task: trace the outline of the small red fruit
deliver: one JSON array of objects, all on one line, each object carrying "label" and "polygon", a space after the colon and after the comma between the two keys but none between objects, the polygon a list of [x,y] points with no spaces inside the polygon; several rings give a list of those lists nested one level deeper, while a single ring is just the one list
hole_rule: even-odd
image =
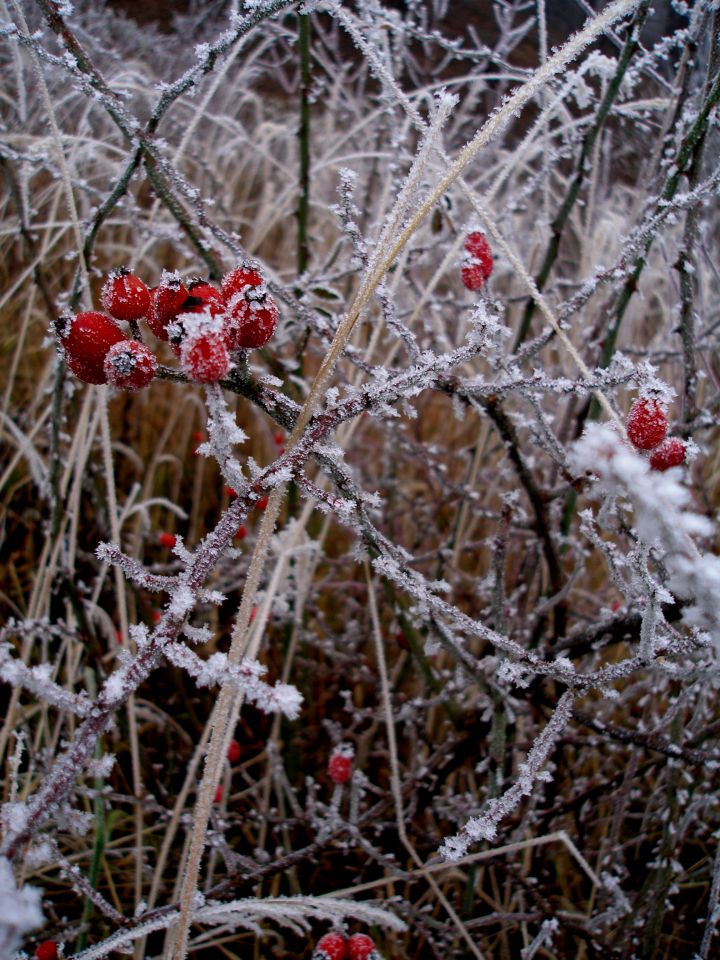
[{"label": "small red fruit", "polygon": [[224,793],[222,785],[218,785],[215,792],[214,797],[214,803],[221,803],[223,798],[223,793]]},{"label": "small red fruit", "polygon": [[254,349],[262,347],[273,337],[280,313],[274,301],[268,294],[261,299],[246,299],[242,294],[232,299],[226,310],[224,324],[224,334],[230,349]]},{"label": "small red fruit", "polygon": [[158,541],[159,545],[165,548],[172,549],[176,546],[177,539],[175,535],[167,532],[162,532],[158,534]]},{"label": "small red fruit", "polygon": [[478,230],[468,234],[465,243],[466,256],[461,271],[461,278],[464,285],[469,289],[474,291],[479,290],[491,275],[493,268],[493,255],[489,244],[484,234]]},{"label": "small red fruit", "polygon": [[166,341],[169,339],[167,326],[174,321],[187,297],[187,291],[177,275],[165,273],[160,284],[150,291],[150,303],[146,321],[152,332],[159,338]]},{"label": "small red fruit", "polygon": [[284,445],[285,439],[283,432],[279,431],[274,434],[274,442],[276,446],[281,447]]},{"label": "small red fruit", "polygon": [[221,294],[214,286],[204,280],[193,280],[187,285],[188,296],[181,306],[180,313],[209,313],[212,317],[225,311],[225,303]]},{"label": "small red fruit", "polygon": [[59,957],[58,944],[53,940],[46,940],[38,945],[34,955],[37,960],[55,960]]},{"label": "small red fruit", "polygon": [[52,940],[46,940],[38,945],[34,955],[37,960],[56,960],[59,956],[57,943]]},{"label": "small red fruit", "polygon": [[649,461],[651,469],[662,472],[673,467],[682,465],[685,461],[687,451],[685,443],[682,439],[675,437],[669,437],[664,440],[653,450]]},{"label": "small red fruit", "polygon": [[112,346],[106,354],[104,362],[104,370],[107,382],[118,389],[129,390],[136,390],[146,387],[153,379],[157,371],[158,361],[154,354],[143,344],[136,340],[120,341]]},{"label": "small red fruit", "polygon": [[368,936],[364,934],[356,934],[349,938],[347,946],[347,955],[350,960],[381,960],[379,952],[377,950],[373,940]]},{"label": "small red fruit", "polygon": [[328,763],[328,774],[331,780],[336,784],[345,784],[350,778],[354,754],[354,748],[349,743],[341,743],[333,750]]},{"label": "small red fruit", "polygon": [[150,293],[144,282],[124,267],[120,267],[110,273],[102,288],[100,297],[103,308],[116,319],[126,321],[141,319],[147,315],[150,305]]},{"label": "small red fruit", "polygon": [[267,290],[263,277],[254,267],[247,263],[239,266],[225,276],[222,282],[222,294],[227,306],[224,331],[228,347],[232,350],[240,348],[248,349],[262,347],[269,341],[275,330],[279,316],[277,307]]},{"label": "small red fruit", "polygon": [[227,754],[227,758],[230,764],[234,764],[238,762],[241,756],[242,751],[239,742],[233,738],[228,747]]},{"label": "small red fruit", "polygon": [[344,935],[340,932],[332,931],[321,938],[318,942],[312,956],[312,960],[345,960],[346,955],[347,941]]},{"label": "small red fruit", "polygon": [[247,534],[247,529],[244,525],[240,525],[234,535],[235,538],[241,540],[245,538]]},{"label": "small red fruit", "polygon": [[250,288],[262,286],[264,282],[261,274],[247,263],[239,266],[231,271],[222,279],[221,290],[224,301],[227,305],[232,298],[238,294],[246,295]]},{"label": "small red fruit", "polygon": [[641,396],[634,401],[627,416],[626,427],[628,438],[635,447],[640,450],[649,450],[654,448],[663,441],[667,433],[668,423],[664,407],[658,400]]},{"label": "small red fruit", "polygon": [[181,364],[184,371],[192,380],[203,383],[213,383],[219,381],[227,374],[230,363],[230,358],[221,331],[208,331],[189,336],[182,342],[181,353]]},{"label": "small red fruit", "polygon": [[104,361],[111,347],[115,344],[126,340],[125,335],[113,320],[104,313],[93,311],[77,313],[77,315],[63,314],[55,323],[55,330],[62,346],[67,364],[73,373],[84,382],[96,384],[106,383],[107,377],[104,367]]},{"label": "small red fruit", "polygon": [[266,509],[269,501],[268,495],[265,495],[258,499],[256,505],[257,509],[262,511]]},{"label": "small red fruit", "polygon": [[226,485],[225,488],[225,492],[230,499],[236,498],[237,494],[235,490],[231,487]]}]

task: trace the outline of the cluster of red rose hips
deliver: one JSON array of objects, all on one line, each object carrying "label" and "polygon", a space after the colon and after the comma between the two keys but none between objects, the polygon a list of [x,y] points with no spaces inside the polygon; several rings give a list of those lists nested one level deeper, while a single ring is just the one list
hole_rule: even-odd
[{"label": "cluster of red rose hips", "polygon": [[158,365],[157,357],[145,344],[126,335],[116,321],[135,323],[143,319],[156,337],[169,343],[189,379],[203,383],[214,383],[226,376],[231,366],[231,355],[235,351],[262,347],[271,339],[277,325],[278,310],[259,271],[251,263],[244,263],[229,272],[222,281],[220,289],[201,279],[182,281],[178,274],[163,273],[160,284],[150,290],[139,277],[122,267],[109,275],[101,291],[101,302],[105,312],[89,311],[76,314],[65,313],[56,321],[55,331],[68,366],[79,379],[92,384],[107,383],[122,390],[136,390],[147,386],[155,376]]},{"label": "cluster of red rose hips", "polygon": [[488,240],[481,231],[473,231],[467,235],[464,247],[465,253],[461,270],[461,279],[466,288],[472,291],[478,291],[489,278],[493,269],[493,256]]},{"label": "cluster of red rose hips", "polygon": [[312,960],[382,960],[372,938],[364,934],[355,934],[348,939],[342,932],[333,931],[321,937],[316,946]]},{"label": "cluster of red rose hips", "polygon": [[663,471],[684,464],[687,452],[686,443],[679,437],[667,437],[668,421],[665,408],[660,401],[646,396],[641,396],[634,401],[628,414],[626,422],[626,430],[628,438],[635,448],[642,451],[651,451],[649,463],[652,470]]}]

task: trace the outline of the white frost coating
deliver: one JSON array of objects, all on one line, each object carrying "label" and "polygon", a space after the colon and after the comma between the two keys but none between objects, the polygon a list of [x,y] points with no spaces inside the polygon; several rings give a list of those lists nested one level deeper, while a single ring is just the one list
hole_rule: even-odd
[{"label": "white frost coating", "polygon": [[691,497],[681,482],[683,471],[679,467],[663,472],[651,471],[646,460],[631,448],[607,425],[591,424],[573,449],[570,459],[571,468],[579,474],[590,472],[596,476],[600,490],[612,496],[622,496],[632,503],[638,536],[646,545],[657,549],[669,575],[668,586],[675,596],[692,602],[684,608],[683,619],[689,626],[709,631],[716,645],[720,649],[720,557],[699,552],[691,537],[711,535],[714,527],[709,520],[686,509]]},{"label": "white frost coating", "polygon": [[534,742],[525,762],[519,766],[519,775],[514,784],[498,798],[490,800],[481,816],[471,818],[457,835],[444,841],[439,852],[446,860],[455,861],[463,857],[472,843],[481,840],[491,841],[495,839],[499,822],[510,814],[519,804],[524,796],[530,795],[535,781],[551,779],[549,773],[542,769],[560,734],[572,716],[573,693],[568,690],[560,699],[553,715]]},{"label": "white frost coating", "polygon": [[0,858],[0,958],[9,960],[19,948],[22,939],[26,933],[42,925],[44,921],[41,909],[41,889],[26,885],[18,890],[10,863],[4,858]]}]

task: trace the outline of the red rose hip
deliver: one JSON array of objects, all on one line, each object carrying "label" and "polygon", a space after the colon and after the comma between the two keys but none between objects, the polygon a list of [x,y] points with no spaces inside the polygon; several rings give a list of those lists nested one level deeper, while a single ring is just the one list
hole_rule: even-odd
[{"label": "red rose hip", "polygon": [[101,302],[104,309],[114,318],[125,321],[141,319],[147,315],[150,305],[150,293],[144,282],[124,267],[121,267],[110,273],[101,291]]},{"label": "red rose hip", "polygon": [[56,960],[59,956],[57,943],[52,940],[46,940],[38,945],[33,956],[38,960]]},{"label": "red rose hip", "polygon": [[372,938],[364,934],[356,934],[349,938],[347,946],[347,957],[351,960],[381,960],[380,954],[377,950]]},{"label": "red rose hip", "polygon": [[649,397],[639,397],[633,403],[628,414],[626,422],[627,437],[638,450],[649,450],[654,448],[664,440],[668,427],[668,422],[664,407],[659,401]]},{"label": "red rose hip", "polygon": [[221,380],[228,372],[230,360],[227,348],[221,332],[212,330],[188,337],[182,342],[181,351],[181,364],[184,371],[192,380],[203,383],[212,383]]},{"label": "red rose hip", "polygon": [[328,774],[333,783],[338,784],[344,784],[350,779],[354,754],[354,749],[350,744],[344,743],[339,745],[333,750],[328,763]]},{"label": "red rose hip", "polygon": [[466,254],[461,270],[461,278],[464,285],[470,290],[475,291],[479,290],[491,275],[494,263],[491,248],[484,234],[479,231],[472,231],[467,237],[465,243]]},{"label": "red rose hip", "polygon": [[104,361],[111,347],[127,339],[116,323],[104,313],[93,311],[79,313],[75,315],[65,314],[58,319],[55,324],[56,333],[63,349],[66,362],[73,373],[80,379],[87,383],[100,384],[108,382],[104,366]]},{"label": "red rose hip", "polygon": [[687,450],[685,442],[681,439],[677,437],[669,437],[664,440],[653,450],[649,461],[651,469],[662,472],[671,468],[682,465],[685,461]]},{"label": "red rose hip", "polygon": [[154,354],[145,346],[137,340],[120,341],[112,346],[106,355],[104,362],[104,370],[107,382],[118,389],[129,390],[137,390],[146,387],[153,379],[157,371],[158,361]]},{"label": "red rose hip", "polygon": [[174,321],[188,296],[188,292],[177,276],[172,274],[165,274],[160,284],[150,292],[150,303],[147,318],[147,323],[151,330],[158,338],[167,341],[169,337],[167,330],[168,325]]},{"label": "red rose hip", "polygon": [[341,932],[332,931],[324,935],[318,942],[312,956],[312,960],[345,960],[347,942],[345,937]]}]

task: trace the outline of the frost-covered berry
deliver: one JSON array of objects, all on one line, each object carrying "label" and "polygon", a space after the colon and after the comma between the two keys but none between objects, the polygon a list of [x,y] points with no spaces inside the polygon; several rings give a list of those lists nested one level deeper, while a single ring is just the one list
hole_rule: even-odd
[{"label": "frost-covered berry", "polygon": [[279,311],[272,297],[267,294],[260,299],[254,299],[252,293],[246,298],[242,293],[232,298],[226,309],[224,323],[224,334],[230,349],[255,349],[264,346],[272,337],[277,326]]},{"label": "frost-covered berry", "polygon": [[104,362],[104,370],[107,382],[118,389],[129,390],[136,390],[146,387],[153,379],[157,371],[158,361],[154,354],[143,344],[136,340],[119,341],[113,345],[106,354]]},{"label": "frost-covered berry", "polygon": [[183,340],[180,353],[182,368],[189,378],[195,381],[203,383],[211,383],[219,381],[227,374],[231,360],[221,331],[210,330],[190,335]]},{"label": "frost-covered berry", "polygon": [[110,273],[101,290],[101,302],[104,309],[114,318],[122,321],[138,320],[146,316],[150,306],[150,292],[143,281],[124,267],[120,267]]},{"label": "frost-covered berry", "polygon": [[38,960],[55,960],[59,957],[58,944],[53,940],[46,940],[38,945],[33,956]]},{"label": "frost-covered berry", "polygon": [[108,382],[104,366],[104,361],[111,347],[127,339],[116,323],[104,313],[93,311],[79,313],[75,315],[64,314],[55,322],[55,330],[63,350],[66,362],[73,373],[80,379],[87,383],[100,384]]},{"label": "frost-covered berry", "polygon": [[234,764],[238,762],[241,756],[242,751],[239,742],[234,739],[230,741],[227,752],[227,758],[230,764]]},{"label": "frost-covered berry", "polygon": [[269,501],[268,495],[264,495],[257,500],[256,506],[258,510],[263,511],[266,509]]},{"label": "frost-covered berry", "polygon": [[247,530],[246,526],[241,524],[238,528],[234,535],[234,538],[241,540],[247,536]]},{"label": "frost-covered berry", "polygon": [[330,757],[328,764],[328,774],[331,780],[336,784],[344,784],[349,780],[352,770],[352,766],[354,755],[354,748],[349,743],[342,743],[335,747]]},{"label": "frost-covered berry", "polygon": [[311,960],[343,960],[346,956],[347,941],[345,937],[342,933],[336,931],[332,931],[320,938],[316,946]]},{"label": "frost-covered berry", "polygon": [[162,532],[158,534],[158,544],[162,547],[169,549],[173,549],[176,545],[177,539],[175,535],[167,532]]},{"label": "frost-covered berry", "polygon": [[347,947],[347,954],[348,960],[381,960],[380,954],[377,950],[372,938],[365,934],[355,934],[348,940]]},{"label": "frost-covered berry", "polygon": [[467,235],[465,243],[465,258],[461,270],[461,278],[464,285],[470,290],[475,291],[479,290],[491,275],[493,268],[493,255],[489,244],[484,234],[479,231],[474,231]]},{"label": "frost-covered berry", "polygon": [[226,305],[224,331],[228,347],[232,350],[240,348],[249,349],[262,347],[270,340],[276,328],[279,314],[277,306],[268,292],[262,274],[249,264],[242,264],[226,275],[222,282],[222,294]]},{"label": "frost-covered berry", "polygon": [[258,271],[248,264],[242,264],[226,274],[222,281],[221,290],[224,301],[227,305],[232,298],[239,294],[245,295],[249,290],[249,288],[259,287],[263,285],[264,281],[262,276]]},{"label": "frost-covered berry", "polygon": [[147,318],[147,323],[153,333],[160,339],[167,341],[169,337],[167,329],[168,325],[174,322],[188,296],[188,292],[177,276],[172,274],[164,274],[160,284],[150,291],[150,303]]},{"label": "frost-covered berry", "polygon": [[658,400],[648,397],[639,397],[633,403],[627,416],[626,427],[628,438],[635,447],[640,450],[651,450],[663,441],[667,433],[668,423],[664,406]]},{"label": "frost-covered berry", "polygon": [[214,797],[214,803],[221,803],[223,798],[223,793],[224,793],[222,785],[218,785],[215,792]]},{"label": "frost-covered berry", "polygon": [[653,450],[649,461],[651,469],[662,472],[673,467],[682,465],[685,461],[687,451],[685,442],[681,439],[676,437],[668,437]]},{"label": "frost-covered berry", "polygon": [[220,292],[208,282],[198,279],[190,282],[187,287],[188,295],[181,308],[181,313],[207,313],[213,316],[223,313],[225,309],[225,302]]}]

